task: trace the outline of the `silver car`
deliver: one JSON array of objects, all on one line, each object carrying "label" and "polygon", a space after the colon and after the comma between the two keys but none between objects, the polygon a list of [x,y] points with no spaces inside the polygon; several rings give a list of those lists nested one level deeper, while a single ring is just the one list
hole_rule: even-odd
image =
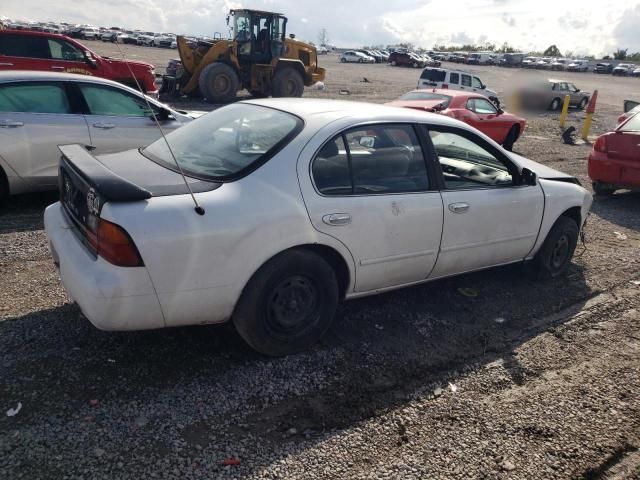
[{"label": "silver car", "polygon": [[586,108],[590,97],[590,93],[581,91],[572,83],[562,80],[548,79],[550,80],[535,83],[521,90],[520,93],[522,105],[526,108],[558,110],[562,107],[563,102],[566,95],[570,95],[570,105],[582,109]]},{"label": "silver car", "polygon": [[8,195],[36,191],[56,189],[59,155],[58,144],[78,143],[95,147],[95,152],[106,153],[115,152],[148,145],[160,137],[160,133],[148,108],[147,99],[164,130],[173,130],[190,121],[198,115],[174,110],[124,85],[101,78],[74,74],[27,71],[0,72],[0,201]]}]

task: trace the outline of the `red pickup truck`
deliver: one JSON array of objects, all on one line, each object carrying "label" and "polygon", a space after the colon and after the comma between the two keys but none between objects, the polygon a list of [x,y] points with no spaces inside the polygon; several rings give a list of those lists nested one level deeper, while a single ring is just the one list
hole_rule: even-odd
[{"label": "red pickup truck", "polygon": [[147,63],[99,56],[80,43],[63,35],[20,30],[0,30],[0,71],[7,70],[33,70],[63,72],[93,75],[117,81],[133,88],[137,88],[136,82],[132,76],[132,71],[143,93],[158,97],[158,88],[155,83],[155,77],[154,66]]}]

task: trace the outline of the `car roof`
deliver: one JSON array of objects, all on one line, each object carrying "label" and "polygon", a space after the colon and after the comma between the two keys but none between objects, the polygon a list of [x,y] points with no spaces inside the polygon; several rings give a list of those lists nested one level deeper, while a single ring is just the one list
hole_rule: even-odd
[{"label": "car roof", "polygon": [[105,85],[111,85],[128,90],[137,91],[125,85],[105,78],[91,75],[86,75],[71,73],[36,71],[22,70],[16,70],[12,71],[0,71],[0,83],[27,81],[75,81],[100,84]]},{"label": "car roof", "polygon": [[322,115],[329,121],[347,117],[362,118],[373,121],[424,122],[427,118],[430,123],[461,127],[461,122],[445,116],[436,114],[431,114],[385,105],[361,102],[338,100],[303,98],[271,98],[265,99],[246,100],[241,103],[258,105],[273,108],[291,113],[305,120],[309,120],[318,115]]}]

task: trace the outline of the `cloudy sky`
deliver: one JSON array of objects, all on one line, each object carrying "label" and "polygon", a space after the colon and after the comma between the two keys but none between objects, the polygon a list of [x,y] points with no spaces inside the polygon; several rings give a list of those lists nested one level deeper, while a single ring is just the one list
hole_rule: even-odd
[{"label": "cloudy sky", "polygon": [[230,7],[243,7],[283,12],[290,18],[288,31],[307,41],[317,41],[319,28],[327,28],[332,44],[345,47],[406,42],[430,48],[435,44],[454,44],[491,42],[498,44],[505,42],[523,50],[543,50],[551,44],[556,44],[562,52],[603,55],[617,48],[628,48],[630,52],[640,51],[640,0],[446,0],[375,0],[361,1],[329,0],[248,0],[244,2],[217,0],[2,0],[1,15],[14,19],[62,21],[201,35],[210,35],[217,31],[226,33],[225,14]]}]

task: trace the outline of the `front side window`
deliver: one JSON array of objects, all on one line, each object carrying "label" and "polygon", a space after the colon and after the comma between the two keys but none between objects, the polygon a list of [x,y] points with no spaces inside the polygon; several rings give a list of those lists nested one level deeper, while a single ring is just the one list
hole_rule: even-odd
[{"label": "front side window", "polygon": [[[299,118],[289,113],[261,106],[237,103],[223,107],[200,118],[168,134],[167,138],[172,151],[185,174],[222,181],[232,179],[261,164],[290,142],[301,129],[303,124]],[[165,142],[162,138],[140,151],[146,156],[169,169],[176,170],[175,162]]]},{"label": "front side window", "polygon": [[462,79],[462,83],[460,83],[464,86],[471,86],[471,76],[462,74],[464,75],[461,75]]},{"label": "front side window", "polygon": [[440,130],[436,127],[429,127],[429,135],[434,146],[444,177],[445,188],[449,190],[512,186],[514,184],[512,175],[507,165],[495,155],[488,150],[470,134],[462,134],[444,130]]},{"label": "front side window", "polygon": [[76,62],[84,60],[83,52],[70,43],[62,40],[52,38],[47,40],[50,52],[50,57],[55,60],[76,61]]},{"label": "front side window", "polygon": [[497,111],[494,105],[489,101],[485,99],[479,98],[474,98],[467,101],[467,108],[472,111],[478,114],[496,114]]},{"label": "front side window", "polygon": [[94,115],[137,117],[151,116],[147,102],[143,99],[135,96],[125,91],[110,87],[81,83],[79,86],[89,109],[89,114]]},{"label": "front side window", "polygon": [[67,114],[71,113],[71,109],[63,83],[55,83],[33,82],[35,83],[11,84],[0,85],[0,112],[13,112],[36,113],[59,114]]},{"label": "front side window", "polygon": [[326,144],[314,160],[312,170],[315,183],[320,193],[327,195],[366,194],[385,194],[428,191],[429,185],[423,153],[413,127],[409,125],[375,125],[352,129],[338,136]]},{"label": "front side window", "polygon": [[480,80],[480,79],[476,77],[472,77],[472,81],[473,85],[474,88],[483,89],[484,87],[484,86]]}]

